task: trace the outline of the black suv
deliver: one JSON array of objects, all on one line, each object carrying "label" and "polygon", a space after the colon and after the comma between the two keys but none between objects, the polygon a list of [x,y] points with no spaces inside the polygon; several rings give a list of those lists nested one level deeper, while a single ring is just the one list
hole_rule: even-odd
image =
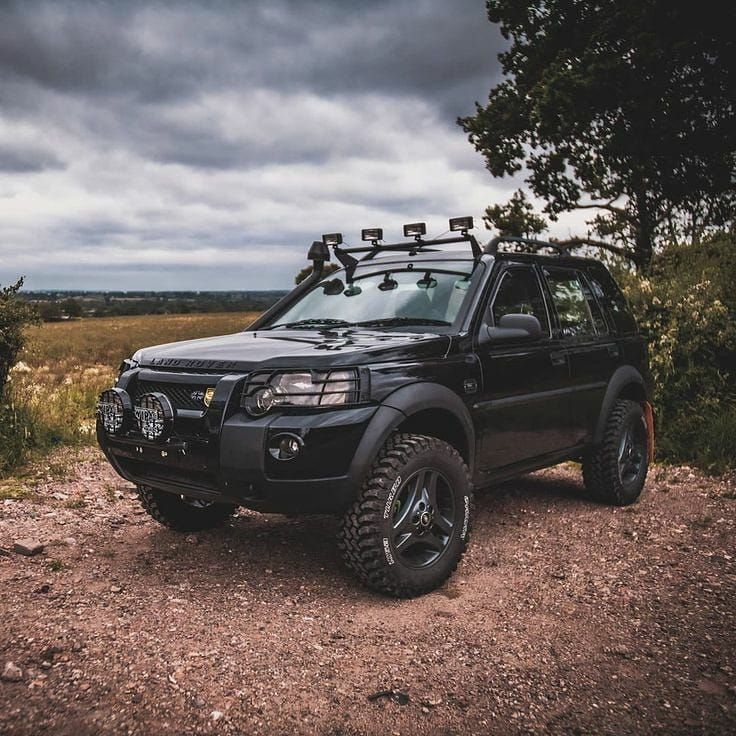
[{"label": "black suv", "polygon": [[[309,249],[313,273],[242,333],[145,348],[123,363],[117,385],[100,396],[96,436],[117,473],[137,485],[143,505],[156,520],[178,531],[202,530],[224,522],[239,505],[264,512],[341,514],[339,544],[348,565],[367,586],[395,596],[414,596],[436,588],[454,571],[467,545],[473,515],[473,489],[566,460],[581,460],[586,489],[598,501],[621,505],[635,502],[642,489],[653,450],[653,417],[649,398],[646,345],[621,293],[606,268],[596,260],[573,257],[557,244],[501,237],[482,247],[469,232],[473,218],[454,218],[449,237],[427,240],[423,222],[404,227],[405,242],[385,244],[380,230],[363,230],[364,247],[345,247],[340,234],[326,235]],[[343,268],[326,274],[331,251]]]}]

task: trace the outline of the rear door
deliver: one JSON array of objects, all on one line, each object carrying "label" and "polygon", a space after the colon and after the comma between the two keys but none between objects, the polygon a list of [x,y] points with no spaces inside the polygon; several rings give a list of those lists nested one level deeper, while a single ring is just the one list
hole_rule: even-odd
[{"label": "rear door", "polygon": [[487,471],[527,461],[571,446],[570,436],[569,373],[567,353],[559,338],[553,336],[550,317],[539,273],[533,264],[503,263],[484,316],[484,326],[496,326],[502,315],[524,313],[536,316],[542,327],[542,339],[498,343],[480,339],[477,348],[483,377],[480,395],[474,407],[479,439],[478,465],[481,469]]},{"label": "rear door", "polygon": [[557,318],[557,327],[552,331],[565,347],[570,359],[572,444],[577,445],[590,440],[594,431],[608,383],[614,371],[622,361],[619,344],[610,331],[587,277],[582,271],[574,268],[548,266],[542,270]]}]

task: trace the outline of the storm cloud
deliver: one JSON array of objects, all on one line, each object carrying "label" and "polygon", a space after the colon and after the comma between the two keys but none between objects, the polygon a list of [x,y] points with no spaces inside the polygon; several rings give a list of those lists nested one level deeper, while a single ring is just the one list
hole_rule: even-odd
[{"label": "storm cloud", "polygon": [[324,232],[338,230],[355,240],[361,227],[378,226],[398,235],[401,223],[426,218],[432,231],[443,231],[448,215],[472,214],[479,218],[487,203],[505,198],[518,182],[494,182],[454,121],[486,96],[499,74],[500,33],[487,20],[481,0],[403,0],[380,2],[256,0],[241,2],[182,3],[20,2],[0,5],[0,280],[6,282],[26,273],[28,288],[286,288],[303,261],[307,244]]}]

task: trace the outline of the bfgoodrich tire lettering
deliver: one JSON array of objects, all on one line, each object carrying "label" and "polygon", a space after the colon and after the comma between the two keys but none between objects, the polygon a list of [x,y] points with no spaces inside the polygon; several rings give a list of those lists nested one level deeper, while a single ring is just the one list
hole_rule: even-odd
[{"label": "bfgoodrich tire lettering", "polygon": [[639,497],[643,488],[648,468],[647,445],[647,427],[641,405],[634,401],[620,399],[615,403],[607,420],[602,441],[600,445],[587,453],[583,459],[583,475],[586,488],[592,497],[603,503],[622,506],[634,503]]},{"label": "bfgoodrich tire lettering", "polygon": [[220,526],[233,515],[236,508],[233,504],[208,504],[186,499],[174,494],[147,487],[139,486],[137,490],[142,505],[149,515],[163,525],[180,532],[190,532],[204,530]]},{"label": "bfgoodrich tire lettering", "polygon": [[358,497],[344,518],[339,536],[339,545],[346,563],[363,583],[374,590],[398,597],[413,597],[438,588],[456,568],[466,548],[470,530],[473,502],[468,468],[455,448],[437,438],[412,434],[396,434],[388,440],[375,460]]}]

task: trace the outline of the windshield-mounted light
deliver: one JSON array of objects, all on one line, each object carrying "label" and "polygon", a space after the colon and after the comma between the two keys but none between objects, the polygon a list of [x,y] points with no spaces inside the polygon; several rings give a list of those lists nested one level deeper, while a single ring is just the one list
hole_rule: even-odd
[{"label": "windshield-mounted light", "polygon": [[341,369],[329,371],[265,371],[251,374],[245,384],[241,399],[241,406],[253,417],[263,416],[274,408],[312,408],[331,407],[359,403],[361,399],[360,375],[356,369]]}]

